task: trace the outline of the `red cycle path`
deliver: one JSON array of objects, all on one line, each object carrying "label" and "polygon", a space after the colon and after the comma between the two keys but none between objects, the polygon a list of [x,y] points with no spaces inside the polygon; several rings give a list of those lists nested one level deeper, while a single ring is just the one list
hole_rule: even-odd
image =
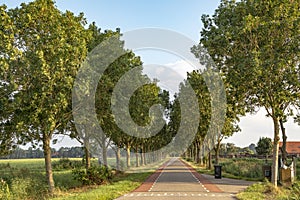
[{"label": "red cycle path", "polygon": [[148,177],[144,183],[132,192],[148,192],[149,190],[160,175],[165,167],[166,165],[167,167],[168,162],[168,161],[166,162],[157,169],[153,174]]},{"label": "red cycle path", "polygon": [[214,184],[212,183],[207,179],[197,172],[192,166],[185,162],[181,160],[185,165],[198,180],[211,192],[219,193],[220,192],[224,192],[221,189]]},{"label": "red cycle path", "polygon": [[[210,192],[219,193],[224,192],[214,184],[212,183],[196,171],[192,166],[180,159],[181,161],[190,171],[205,187],[206,189],[210,191]],[[141,186],[134,190],[134,192],[148,192],[152,186],[158,178],[163,171],[163,170],[168,164],[168,162],[165,162],[164,164],[151,175],[146,179],[146,180]]]}]

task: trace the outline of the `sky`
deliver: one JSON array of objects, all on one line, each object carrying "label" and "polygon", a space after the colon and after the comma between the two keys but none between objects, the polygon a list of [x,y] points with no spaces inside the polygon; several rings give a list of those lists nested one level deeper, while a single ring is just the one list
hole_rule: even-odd
[{"label": "sky", "polygon": [[[119,27],[122,33],[142,28],[147,28],[152,27],[170,30],[184,35],[192,40],[197,44],[200,38],[200,31],[202,27],[201,18],[202,14],[207,14],[212,15],[220,2],[219,0],[150,0],[92,0],[78,1],[57,0],[56,5],[62,11],[69,10],[77,14],[83,12],[89,24],[94,21],[103,30],[109,29],[114,30]],[[223,142],[231,142],[241,147],[248,146],[252,143],[257,143],[260,137],[268,137],[273,138],[273,127],[271,118],[265,117],[266,113],[262,108],[256,115],[248,115],[240,120],[239,125],[242,130]],[[179,78],[170,81],[166,87],[174,92],[176,89],[174,81],[178,83],[178,80],[185,77],[185,72],[191,70],[190,65],[178,57],[162,51],[146,51],[138,52],[134,52],[141,57],[144,64],[151,67],[144,71],[151,72],[153,64],[163,65],[176,71]],[[291,141],[300,141],[300,127],[293,123],[291,118],[286,124],[287,137]],[[0,0],[0,4],[6,4],[10,9],[17,6],[25,0],[8,0],[6,1]],[[62,138],[57,145],[52,146],[57,148],[61,145],[71,145],[78,144],[66,138]]]}]

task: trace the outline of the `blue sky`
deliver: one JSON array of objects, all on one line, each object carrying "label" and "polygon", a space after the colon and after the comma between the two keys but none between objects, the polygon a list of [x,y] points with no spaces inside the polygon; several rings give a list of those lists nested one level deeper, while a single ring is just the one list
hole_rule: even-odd
[{"label": "blue sky", "polygon": [[[56,3],[57,7],[62,11],[69,10],[75,13],[83,12],[89,22],[95,21],[101,29],[113,29],[120,27],[122,32],[145,27],[157,27],[171,29],[180,32],[197,41],[199,40],[199,33],[202,25],[200,19],[202,14],[212,14],[219,4],[219,0],[190,0],[186,1],[182,0],[123,0],[92,0],[78,1],[57,0]],[[0,0],[0,4],[4,3],[10,8],[18,6],[18,5],[25,0],[8,0],[6,1]]]},{"label": "blue sky", "polygon": [[212,13],[219,4],[219,0],[190,0],[186,1],[182,0],[129,0],[126,1],[122,0],[104,0],[94,1],[88,0],[83,3],[68,3],[68,1],[61,1],[57,0],[57,6],[63,10],[68,9],[75,12],[83,11],[90,22],[95,21],[102,29],[114,29],[119,26],[123,32],[139,28],[148,27],[157,27],[171,29],[180,32],[197,41],[199,38],[199,33],[201,26],[201,15],[205,13]]},{"label": "blue sky", "polygon": [[[121,28],[121,32],[124,32],[147,27],[154,27],[173,30],[186,36],[198,43],[200,36],[200,31],[202,27],[201,18],[201,14],[208,14],[212,15],[220,2],[219,0],[131,0],[93,0],[77,1],[57,0],[56,5],[61,11],[69,10],[77,14],[83,12],[89,23],[95,21],[98,26],[103,30]],[[247,146],[251,143],[257,143],[260,136],[269,137],[273,138],[272,120],[265,117],[265,111],[262,109],[257,115],[242,117],[240,124],[242,132],[237,133],[226,141],[233,142],[239,146]],[[178,65],[179,59],[161,52],[153,52],[151,53],[141,53],[143,61],[147,64],[161,62],[158,64],[170,64],[172,62]],[[291,119],[286,125],[288,140],[300,140],[300,127],[295,125]],[[6,4],[10,9],[17,6],[25,0],[8,0],[6,1],[0,0],[0,4]]]}]

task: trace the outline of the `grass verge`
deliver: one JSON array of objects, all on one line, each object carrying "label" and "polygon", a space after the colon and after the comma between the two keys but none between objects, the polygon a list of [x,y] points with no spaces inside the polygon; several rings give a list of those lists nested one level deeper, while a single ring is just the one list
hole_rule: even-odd
[{"label": "grass verge", "polygon": [[[262,178],[254,178],[242,176],[238,176],[231,173],[226,173],[222,168],[222,177],[227,178],[243,180],[248,181],[262,181]],[[214,175],[214,169],[208,169],[204,166],[201,166],[193,162],[192,162],[185,160],[185,161],[195,168],[198,173],[203,174]]]},{"label": "grass verge", "polygon": [[298,181],[293,184],[293,186],[289,187],[284,187],[280,186],[276,188],[269,182],[257,183],[250,186],[244,191],[236,195],[239,200],[246,200],[250,199],[259,200],[299,200],[300,198],[300,182]]},{"label": "grass verge", "polygon": [[139,186],[152,172],[144,172],[142,173],[132,173],[120,175],[116,177],[109,183],[105,185],[98,186],[84,187],[74,189],[66,192],[61,192],[57,194],[59,195],[51,200],[91,200],[89,199],[98,200],[111,200],[123,195],[133,190]]}]

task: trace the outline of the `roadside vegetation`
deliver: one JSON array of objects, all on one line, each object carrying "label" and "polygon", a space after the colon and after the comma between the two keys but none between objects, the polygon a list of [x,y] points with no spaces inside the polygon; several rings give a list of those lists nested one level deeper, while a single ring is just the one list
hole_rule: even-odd
[{"label": "roadside vegetation", "polygon": [[[222,167],[222,177],[252,181],[261,181],[263,180],[262,167],[265,163],[265,161],[260,159],[252,158],[238,158],[234,159],[222,158],[219,161],[219,165],[223,166]],[[189,159],[186,159],[192,166],[196,168],[199,173],[214,175],[214,169],[209,169],[205,166],[197,164]]]},{"label": "roadside vegetation", "polygon": [[[170,152],[162,152],[156,151],[169,144],[177,144],[178,150],[187,147],[176,142],[185,141],[195,131],[195,136],[187,148],[184,156],[212,170],[214,164],[222,165],[223,176],[251,180],[263,180],[262,160],[244,159],[235,159],[239,153],[233,144],[222,145],[222,140],[241,130],[239,126],[240,118],[247,114],[255,114],[258,109],[264,109],[274,128],[273,139],[262,138],[256,148],[254,144],[242,150],[244,155],[261,154],[267,157],[272,151],[272,185],[253,186],[254,191],[262,189],[274,193],[286,188],[277,187],[279,161],[279,138],[283,137],[282,155],[286,154],[286,137],[285,126],[288,118],[293,118],[300,126],[300,93],[299,38],[300,22],[299,1],[287,0],[222,0],[212,16],[203,14],[201,18],[202,24],[199,44],[191,47],[191,51],[204,68],[187,73],[186,78],[180,83],[178,93],[172,98],[170,93],[159,86],[159,80],[152,79],[144,73],[141,57],[125,47],[120,27],[113,30],[104,30],[93,22],[89,24],[83,13],[78,14],[59,10],[54,0],[32,0],[14,8],[9,8],[5,5],[0,5],[0,157],[9,156],[19,145],[32,144],[29,151],[37,157],[44,157],[43,164],[36,160],[25,161],[18,163],[3,163],[0,167],[0,199],[46,199],[50,197],[63,196],[78,197],[69,190],[80,191],[88,191],[77,198],[101,199],[103,193],[109,199],[128,191],[137,186],[148,174],[136,174],[137,182],[131,182],[131,177],[135,174],[121,174],[122,170],[146,165],[166,158]],[[83,160],[52,160],[53,155],[59,156],[50,146],[56,143],[59,136],[67,136],[78,141],[83,147],[76,150],[76,156],[84,156]],[[115,157],[115,169],[108,167],[108,150],[112,150]],[[184,97],[191,88],[197,99],[194,103],[188,104],[190,99]],[[153,129],[154,121],[164,119],[160,130]],[[286,189],[297,194],[298,182],[293,187]],[[218,158],[222,151],[233,159]],[[145,126],[146,135],[140,132],[139,126]],[[137,89],[131,93],[128,89],[138,85]],[[17,158],[21,158],[21,151],[15,151]],[[93,161],[92,156],[99,157],[99,163]],[[136,75],[132,75],[127,79],[123,78],[134,71]],[[120,158],[123,151],[126,155],[126,160]],[[158,116],[152,115],[152,111],[163,114]],[[148,131],[158,133],[150,137]],[[118,105],[123,99],[126,106]],[[191,119],[185,120],[185,112]],[[182,130],[186,135],[177,134]],[[128,136],[128,132],[137,134]],[[100,191],[94,193],[91,188]],[[149,137],[137,137],[144,135]],[[35,149],[40,145],[41,149]]]},{"label": "roadside vegetation", "polygon": [[262,182],[254,184],[250,186],[244,191],[238,194],[237,198],[241,200],[250,200],[248,199],[255,200],[296,200],[300,199],[300,181],[296,181],[291,187],[279,187],[275,188],[270,182],[266,181],[267,182]]},{"label": "roadside vegetation", "polygon": [[53,200],[69,200],[90,199],[105,200],[109,200],[114,199],[127,193],[133,190],[139,186],[152,172],[143,172],[141,173],[135,173],[121,174],[112,179],[110,182],[104,185],[98,186],[93,186],[77,188],[72,190],[66,191],[59,194],[58,193],[58,197],[53,198]]},{"label": "roadside vegetation", "polygon": [[[85,164],[81,158],[57,158],[52,161],[54,179],[56,183],[55,191],[55,195],[51,195],[48,190],[48,186],[45,179],[44,164],[44,159],[9,159],[0,160],[0,172],[1,176],[0,181],[0,200],[7,200],[56,199],[101,199],[105,200],[114,199],[137,188],[156,168],[165,161],[161,161],[137,168],[132,168],[126,172],[117,171],[100,165],[96,159],[91,159],[91,166],[87,172],[85,172]],[[113,166],[115,162],[115,158],[108,158],[108,162]],[[125,158],[123,158],[121,162],[125,162]]]},{"label": "roadside vegetation", "polygon": [[[300,169],[298,166],[296,174],[297,174],[296,181],[290,187],[278,185],[280,186],[276,188],[269,181],[269,180],[263,177],[262,166],[266,164],[265,159],[249,158],[237,158],[233,159],[225,158],[221,158],[219,163],[222,167],[222,177],[252,181],[256,181],[258,182],[250,186],[244,191],[238,194],[237,198],[241,200],[296,200],[300,199]],[[192,166],[196,168],[199,173],[214,175],[214,169],[208,169],[207,167],[198,165],[190,159],[186,159]],[[298,158],[297,163],[299,167],[300,161]],[[271,164],[271,160],[269,160],[267,164]]]}]

